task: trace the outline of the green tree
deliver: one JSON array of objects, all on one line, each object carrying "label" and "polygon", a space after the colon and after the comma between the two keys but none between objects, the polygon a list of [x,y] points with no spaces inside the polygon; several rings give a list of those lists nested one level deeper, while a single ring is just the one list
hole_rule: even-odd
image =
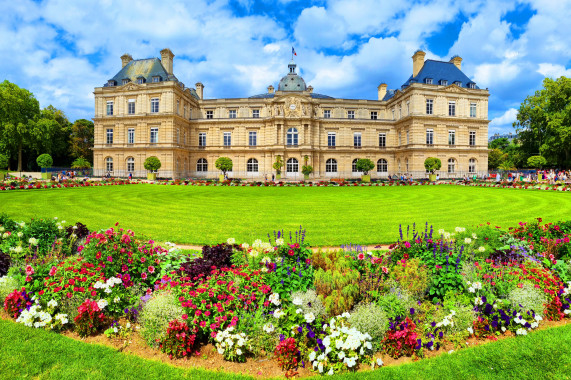
[{"label": "green tree", "polygon": [[149,158],[148,156],[144,162],[144,168],[149,171],[154,172],[160,169],[161,165],[162,167],[160,160],[155,156],[150,156]]},{"label": "green tree", "polygon": [[72,162],[72,166],[70,166],[74,169],[87,169],[91,168],[91,163],[83,157],[79,157]]},{"label": "green tree", "polygon": [[369,159],[364,158],[366,159],[358,159],[356,163],[356,167],[358,171],[363,172],[363,175],[368,175],[368,172],[374,168],[375,166],[373,162]]},{"label": "green tree", "polygon": [[488,167],[491,169],[497,169],[503,162],[507,160],[508,156],[507,154],[503,152],[499,149],[493,149],[489,152],[488,157]]},{"label": "green tree", "polygon": [[309,158],[306,154],[304,157],[304,164],[301,171],[304,175],[310,175],[313,171],[313,167],[310,165],[308,165],[308,160]]},{"label": "green tree", "polygon": [[69,149],[71,157],[74,158],[85,157],[89,162],[93,162],[93,150],[92,150],[94,143],[94,124],[92,121],[84,119],[77,119],[71,127],[71,130],[69,144]]},{"label": "green tree", "polygon": [[510,144],[510,142],[508,138],[499,138],[492,141],[488,144],[489,149],[499,149],[503,151],[507,150],[506,149]]},{"label": "green tree", "polygon": [[225,176],[227,172],[232,170],[233,166],[233,164],[231,159],[227,157],[219,157],[215,162],[215,167],[223,172]]},{"label": "green tree", "polygon": [[276,161],[274,162],[272,166],[276,171],[277,175],[280,175],[281,173],[281,168],[284,166],[283,161],[280,155],[277,155],[276,157]]},{"label": "green tree", "polygon": [[32,132],[35,137],[35,146],[33,147],[36,152],[46,152],[51,154],[54,158],[54,162],[64,165],[69,163],[69,137],[71,128],[71,124],[63,111],[58,109],[51,105],[41,110]]},{"label": "green tree", "polygon": [[48,154],[43,154],[39,156],[38,155],[37,161],[36,159],[38,166],[40,166],[42,168],[48,168],[52,167],[53,163],[53,161],[52,157]]},{"label": "green tree", "polygon": [[541,156],[532,156],[527,159],[527,165],[532,168],[535,168],[540,169],[547,164],[547,162],[545,158]]},{"label": "green tree", "polygon": [[2,154],[0,154],[0,170],[8,168],[9,162],[9,161],[8,157]]},{"label": "green tree", "polygon": [[435,171],[440,169],[442,165],[441,161],[439,158],[431,157],[427,157],[424,162],[424,166],[426,170],[430,171],[431,174],[434,174]]},{"label": "green tree", "polygon": [[531,156],[538,153],[546,159],[548,163],[556,164],[560,167],[571,166],[571,79],[562,76],[556,80],[549,78],[544,79],[542,89],[535,92],[535,94],[526,98],[519,108],[516,122],[513,122],[523,147]]},{"label": "green tree", "polygon": [[0,84],[0,148],[7,152],[12,156],[17,155],[18,163],[17,171],[22,171],[22,158],[23,150],[27,147],[32,147],[35,137],[31,130],[35,123],[34,121],[40,114],[39,103],[32,93],[6,80]]}]

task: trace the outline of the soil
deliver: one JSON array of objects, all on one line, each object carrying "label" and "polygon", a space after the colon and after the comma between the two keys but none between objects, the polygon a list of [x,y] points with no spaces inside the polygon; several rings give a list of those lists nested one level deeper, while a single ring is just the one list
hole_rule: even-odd
[{"label": "soil", "polygon": [[[134,331],[127,341],[118,338],[110,339],[103,334],[81,338],[74,332],[67,331],[62,333],[64,336],[90,344],[98,344],[109,347],[125,353],[133,354],[146,359],[158,361],[181,368],[193,368],[234,373],[252,376],[259,379],[283,376],[283,372],[276,361],[272,358],[250,358],[244,363],[236,363],[224,361],[222,356],[217,353],[215,347],[210,344],[199,347],[192,356],[184,359],[171,359],[165,354],[156,349],[149,347],[138,332]],[[376,354],[375,359],[381,357],[385,366],[397,366],[415,361],[415,359],[408,357],[393,359],[385,355]],[[430,358],[449,353],[450,350],[458,351],[462,348],[455,348],[452,343],[448,343],[436,351],[425,351],[425,358]],[[542,330],[571,324],[571,320],[565,318],[561,321],[543,321],[537,330]],[[491,343],[494,340],[471,338],[465,342],[465,347],[476,346]],[[305,368],[299,368],[297,377],[302,378],[314,375],[307,364]],[[514,333],[508,332],[503,335],[499,336],[497,340],[514,339]],[[0,319],[13,321],[4,310],[0,310]],[[368,365],[358,371],[363,372],[370,370]],[[121,325],[126,325],[123,320]]]}]

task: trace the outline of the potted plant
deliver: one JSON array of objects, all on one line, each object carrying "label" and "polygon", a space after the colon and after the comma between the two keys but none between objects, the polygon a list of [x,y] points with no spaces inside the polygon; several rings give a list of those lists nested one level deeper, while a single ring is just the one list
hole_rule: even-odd
[{"label": "potted plant", "polygon": [[363,173],[361,177],[361,181],[364,182],[369,183],[370,181],[370,175],[367,173],[375,167],[374,163],[369,159],[358,159],[356,163],[356,166],[357,170]]},{"label": "potted plant", "polygon": [[530,167],[537,169],[538,175],[538,180],[542,180],[543,178],[542,172],[541,174],[540,172],[541,168],[547,164],[547,162],[545,158],[541,156],[532,156],[527,159],[527,165]]},{"label": "potted plant", "polygon": [[304,180],[308,180],[309,179],[309,175],[313,172],[313,167],[310,165],[308,165],[308,157],[306,154],[304,157],[304,165],[302,166],[302,170],[301,170],[304,175]]},{"label": "potted plant", "polygon": [[425,159],[424,164],[425,169],[429,171],[429,180],[432,182],[436,181],[436,176],[435,171],[440,169],[442,165],[441,160],[438,158],[433,157],[429,157]]},{"label": "potted plant", "polygon": [[157,173],[156,172],[160,169],[161,165],[161,163],[159,159],[155,156],[149,156],[144,162],[144,167],[145,169],[150,171],[150,173],[147,173],[147,179],[150,180],[156,180]]},{"label": "potted plant", "polygon": [[8,157],[2,154],[0,154],[0,180],[4,180],[5,178],[5,173],[3,170],[8,168],[9,162]]},{"label": "potted plant", "polygon": [[276,161],[274,162],[273,167],[276,171],[276,180],[279,180],[281,177],[281,168],[282,168],[284,164],[282,159],[280,155],[277,155],[276,157]]},{"label": "potted plant", "polygon": [[227,172],[232,170],[233,166],[233,164],[231,159],[227,157],[220,157],[216,160],[215,165],[215,167],[223,172],[219,177],[220,182],[224,181]]},{"label": "potted plant", "polygon": [[53,164],[53,160],[51,156],[48,154],[43,154],[39,156],[38,155],[37,161],[36,159],[38,166],[43,169],[41,174],[42,178],[43,179],[50,179],[48,171],[44,169],[51,168]]}]

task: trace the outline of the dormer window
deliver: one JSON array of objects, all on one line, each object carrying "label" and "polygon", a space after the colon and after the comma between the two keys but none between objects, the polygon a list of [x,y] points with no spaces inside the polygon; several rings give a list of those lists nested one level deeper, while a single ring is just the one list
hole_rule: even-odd
[{"label": "dormer window", "polygon": [[115,86],[116,82],[113,80],[109,80],[108,82],[108,86],[110,87]]},{"label": "dormer window", "polygon": [[433,79],[431,78],[425,78],[425,84],[433,84]]},{"label": "dormer window", "polygon": [[122,79],[122,85],[125,85],[130,82],[130,79]]},{"label": "dormer window", "polygon": [[455,85],[459,87],[462,87],[462,83],[459,81],[455,81],[454,84]]},{"label": "dormer window", "polygon": [[442,80],[444,79],[440,80],[440,85],[445,86],[449,85],[448,84],[448,81],[446,80]]},{"label": "dormer window", "polygon": [[468,85],[468,86],[470,89],[474,89],[476,88],[476,84],[474,82],[470,82]]},{"label": "dormer window", "polygon": [[137,80],[137,84],[144,84],[145,82],[145,78],[143,77],[138,77]]},{"label": "dormer window", "polygon": [[157,83],[161,81],[161,77],[159,76],[153,76],[152,78],[152,82],[155,83]]}]

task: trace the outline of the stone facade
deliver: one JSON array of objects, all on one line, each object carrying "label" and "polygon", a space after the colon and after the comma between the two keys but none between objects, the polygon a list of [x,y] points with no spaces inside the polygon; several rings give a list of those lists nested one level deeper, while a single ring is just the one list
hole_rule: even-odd
[{"label": "stone facade", "polygon": [[[383,178],[389,175],[409,173],[416,177],[427,177],[423,164],[426,157],[438,157],[442,160],[441,178],[487,173],[488,152],[488,91],[480,89],[460,71],[461,59],[455,56],[450,62],[425,61],[423,51],[413,55],[413,75],[399,90],[390,91],[384,83],[378,87],[378,100],[361,100],[339,99],[314,93],[296,73],[296,63],[289,63],[289,72],[280,82],[276,91],[269,85],[267,93],[247,98],[225,99],[203,99],[204,85],[198,82],[194,89],[185,87],[173,74],[173,53],[165,48],[159,58],[133,61],[130,55],[121,56],[123,68],[107,85],[95,89],[95,114],[94,175],[103,175],[144,177],[147,173],[142,164],[148,156],[157,156],[162,164],[157,177],[178,178],[217,177],[220,173],[214,166],[217,157],[226,156],[233,160],[233,170],[228,177],[262,179],[276,173],[272,166],[279,154],[283,160],[282,179],[303,179],[301,169],[305,161],[314,168],[312,179],[360,177],[353,167],[357,158],[370,158],[377,166],[370,173],[372,178]],[[436,75],[462,80],[449,81]]]}]

